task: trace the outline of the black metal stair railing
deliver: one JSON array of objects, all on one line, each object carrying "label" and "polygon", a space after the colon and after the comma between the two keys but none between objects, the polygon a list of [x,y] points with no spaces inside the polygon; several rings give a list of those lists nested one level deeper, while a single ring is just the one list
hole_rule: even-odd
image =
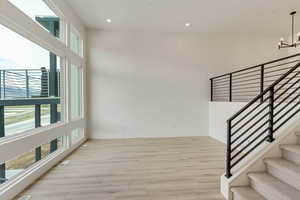
[{"label": "black metal stair railing", "polygon": [[297,54],[268,62],[264,63],[251,67],[229,73],[219,76],[214,77],[210,79],[211,85],[211,101],[248,102],[263,91],[269,86],[276,80],[290,69],[298,62],[300,61],[300,54]]},{"label": "black metal stair railing", "polygon": [[265,142],[273,142],[275,138],[274,135],[281,127],[285,125],[294,118],[300,110],[300,62],[299,62],[291,68],[278,79],[270,85],[248,103],[227,121],[227,149],[226,172],[225,176],[229,179],[232,175],[232,169],[249,156]]}]

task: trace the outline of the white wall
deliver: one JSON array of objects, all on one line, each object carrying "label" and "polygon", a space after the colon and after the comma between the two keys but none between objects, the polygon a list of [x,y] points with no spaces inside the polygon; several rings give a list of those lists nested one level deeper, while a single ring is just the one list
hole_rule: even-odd
[{"label": "white wall", "polygon": [[226,143],[227,139],[227,120],[232,116],[244,106],[246,105],[246,103],[232,102],[209,102],[209,136],[220,141],[224,143]]},{"label": "white wall", "polygon": [[150,137],[199,136],[209,134],[209,98],[210,94],[209,79],[212,75],[218,75],[226,72],[273,59],[287,54],[276,49],[278,37],[267,37],[251,36],[255,39],[250,41],[250,36],[236,37],[232,36],[191,34],[185,33],[177,34],[173,33],[111,32],[105,32],[89,29],[88,34],[88,91],[88,125],[91,138],[117,138]]}]

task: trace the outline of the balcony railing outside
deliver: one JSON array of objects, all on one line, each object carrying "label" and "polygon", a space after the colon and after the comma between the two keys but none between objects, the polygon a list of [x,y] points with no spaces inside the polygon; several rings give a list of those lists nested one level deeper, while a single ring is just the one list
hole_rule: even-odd
[{"label": "balcony railing outside", "polygon": [[[50,123],[52,124],[60,121],[60,113],[58,112],[57,105],[60,104],[60,94],[59,90],[60,86],[60,72],[53,73],[54,78],[51,79],[50,71],[45,68],[39,69],[22,69],[0,70],[0,138],[6,137],[5,126],[5,109],[9,109],[13,107],[27,107],[34,106],[34,127],[36,128],[41,127],[41,105],[50,105]],[[6,176],[6,168],[5,163],[0,164],[0,184],[5,182],[7,180]],[[38,161],[41,159],[42,155],[41,147],[37,147],[35,151],[35,160]],[[57,139],[50,142],[50,153],[57,150]],[[51,94],[51,84],[49,80],[57,80],[57,84],[52,84],[52,93],[58,94],[58,96],[54,97]]]},{"label": "balcony railing outside", "polygon": [[[4,70],[0,70],[0,99],[7,99],[24,98],[45,97],[49,97],[49,70],[45,68],[39,69],[18,69]],[[58,79],[58,92],[60,87],[59,78]],[[60,77],[60,72],[57,72],[57,78]]]}]

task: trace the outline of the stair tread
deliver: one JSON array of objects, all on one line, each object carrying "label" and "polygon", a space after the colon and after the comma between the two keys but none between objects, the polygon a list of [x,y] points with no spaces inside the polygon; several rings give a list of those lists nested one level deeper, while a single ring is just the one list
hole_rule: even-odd
[{"label": "stair tread", "polygon": [[287,184],[282,182],[274,177],[264,172],[261,172],[257,173],[249,173],[248,176],[254,181],[263,184],[264,188],[261,189],[267,190],[271,193],[276,195],[279,198],[277,199],[288,200],[298,200],[300,195],[300,191],[294,188]]},{"label": "stair tread", "polygon": [[291,175],[294,175],[299,176],[300,174],[300,166],[284,159],[280,158],[268,158],[264,160],[267,165],[271,165],[271,166],[281,170],[283,170],[287,172],[291,173]]},{"label": "stair tread", "polygon": [[295,153],[300,154],[300,145],[296,144],[287,144],[285,145],[280,145],[280,149],[281,148],[288,151]]},{"label": "stair tread", "polygon": [[236,194],[244,200],[266,200],[266,199],[250,187],[246,186],[244,187],[234,187],[230,190],[235,194]]}]

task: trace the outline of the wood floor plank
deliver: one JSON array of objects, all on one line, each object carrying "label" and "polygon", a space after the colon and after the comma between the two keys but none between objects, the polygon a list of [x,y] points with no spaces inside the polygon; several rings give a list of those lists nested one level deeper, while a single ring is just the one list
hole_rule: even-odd
[{"label": "wood floor plank", "polygon": [[184,138],[135,139],[101,140],[89,140],[86,147],[81,147],[66,159],[70,161],[66,166],[58,165],[41,178],[34,184],[19,195],[14,199],[16,200],[25,195],[31,195],[30,200],[109,200],[223,200],[220,191],[219,185],[220,181],[219,177],[224,171],[225,145],[208,137],[188,137]]}]

